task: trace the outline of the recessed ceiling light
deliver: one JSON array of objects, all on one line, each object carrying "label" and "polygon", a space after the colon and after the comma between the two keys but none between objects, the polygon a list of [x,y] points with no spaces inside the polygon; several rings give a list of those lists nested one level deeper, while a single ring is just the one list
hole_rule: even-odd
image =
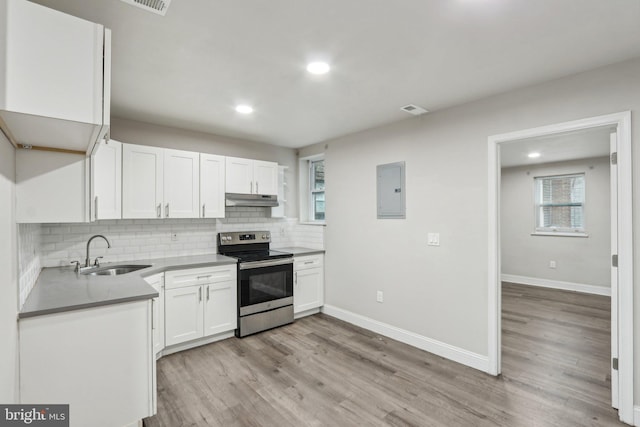
[{"label": "recessed ceiling light", "polygon": [[307,65],[307,71],[313,74],[322,75],[320,74],[325,74],[330,71],[330,65],[324,62],[312,62]]},{"label": "recessed ceiling light", "polygon": [[533,153],[529,153],[528,156],[530,158],[538,158],[542,155],[538,152],[531,152]]},{"label": "recessed ceiling light", "polygon": [[253,107],[252,107],[248,105],[237,105],[235,108],[236,112],[243,114],[250,114],[254,111]]}]

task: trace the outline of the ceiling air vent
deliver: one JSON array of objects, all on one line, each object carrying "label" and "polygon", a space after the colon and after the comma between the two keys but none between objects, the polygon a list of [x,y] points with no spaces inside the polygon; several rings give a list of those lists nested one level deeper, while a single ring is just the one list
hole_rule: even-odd
[{"label": "ceiling air vent", "polygon": [[172,0],[122,0],[123,2],[131,5],[136,6],[147,11],[155,13],[164,16]]},{"label": "ceiling air vent", "polygon": [[402,110],[413,115],[420,115],[428,112],[428,110],[413,104],[409,104],[400,108]]}]

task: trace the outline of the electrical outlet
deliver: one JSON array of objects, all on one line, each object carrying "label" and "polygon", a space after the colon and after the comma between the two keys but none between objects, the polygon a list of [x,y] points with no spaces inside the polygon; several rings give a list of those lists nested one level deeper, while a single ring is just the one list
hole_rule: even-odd
[{"label": "electrical outlet", "polygon": [[382,303],[383,301],[383,291],[377,291],[377,293],[376,298],[377,302]]},{"label": "electrical outlet", "polygon": [[555,269],[557,265],[556,262],[557,261],[552,260],[550,261],[549,262],[549,268],[554,269]]},{"label": "electrical outlet", "polygon": [[173,232],[171,234],[171,241],[178,241],[178,237],[177,233]]},{"label": "electrical outlet", "polygon": [[439,238],[439,233],[428,233],[428,245],[433,246],[438,246],[440,245]]}]

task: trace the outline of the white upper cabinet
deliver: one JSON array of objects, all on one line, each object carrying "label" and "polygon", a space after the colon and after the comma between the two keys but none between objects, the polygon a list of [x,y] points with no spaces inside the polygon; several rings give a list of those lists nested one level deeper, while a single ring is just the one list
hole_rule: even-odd
[{"label": "white upper cabinet", "polygon": [[278,163],[231,157],[226,157],[226,193],[253,194],[278,195]]},{"label": "white upper cabinet", "polygon": [[88,221],[88,188],[87,171],[89,167],[89,160],[85,155],[34,150],[22,150],[16,150],[16,222],[21,223],[48,223],[59,222],[63,223],[84,222]]},{"label": "white upper cabinet", "polygon": [[253,160],[231,157],[226,157],[226,193],[253,194]]},{"label": "white upper cabinet", "polygon": [[200,192],[201,218],[224,218],[225,214],[225,157],[209,154],[200,153]]},{"label": "white upper cabinet", "polygon": [[200,157],[199,153],[193,152],[169,149],[164,149],[164,210],[163,214],[165,218],[199,218],[199,205]]},{"label": "white upper cabinet", "polygon": [[25,0],[3,0],[0,4],[0,61],[0,116],[4,120],[3,128],[16,143],[47,147],[54,147],[90,153],[108,129],[110,113],[110,31],[102,26]]},{"label": "white upper cabinet", "polygon": [[114,140],[103,141],[99,144],[91,157],[91,195],[92,205],[90,206],[91,216],[91,221],[102,219],[122,219],[122,143]]},{"label": "white upper cabinet", "polygon": [[253,169],[254,171],[255,194],[278,195],[278,163],[255,160]]},{"label": "white upper cabinet", "polygon": [[123,144],[123,186],[122,218],[196,218],[200,217],[199,201],[200,163],[199,153],[146,146]]},{"label": "white upper cabinet", "polygon": [[163,179],[164,149],[155,147],[127,144],[123,144],[123,185],[122,218],[161,218],[163,214]]}]

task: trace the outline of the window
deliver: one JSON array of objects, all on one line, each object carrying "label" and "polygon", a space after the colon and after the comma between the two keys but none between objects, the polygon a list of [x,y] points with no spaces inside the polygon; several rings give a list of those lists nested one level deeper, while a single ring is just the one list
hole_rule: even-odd
[{"label": "window", "polygon": [[585,229],[584,218],[585,190],[585,174],[580,174],[538,177],[534,178],[536,195],[536,232],[584,233]]},{"label": "window", "polygon": [[310,200],[309,216],[311,221],[325,221],[325,182],[324,159],[320,159],[318,160],[313,160],[309,161],[309,168],[310,174],[309,181],[310,187],[309,202]]}]

